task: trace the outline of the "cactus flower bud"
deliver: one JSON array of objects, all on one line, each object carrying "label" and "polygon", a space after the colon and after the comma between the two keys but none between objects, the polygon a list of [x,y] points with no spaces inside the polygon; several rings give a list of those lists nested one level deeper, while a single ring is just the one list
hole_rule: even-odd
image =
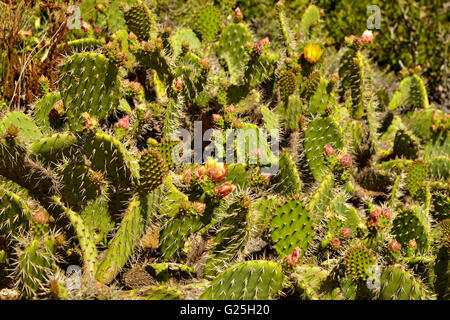
[{"label": "cactus flower bud", "polygon": [[292,266],[296,265],[300,257],[301,253],[301,249],[299,248],[295,248],[291,254],[285,256],[285,261],[291,266]]},{"label": "cactus flower bud", "polygon": [[181,77],[178,77],[176,80],[175,88],[179,91],[181,91],[183,88],[183,81]]},{"label": "cactus flower bud", "polygon": [[182,176],[182,182],[185,184],[190,184],[192,180],[192,172],[191,168],[187,168],[187,169],[183,171]]},{"label": "cactus flower bud", "polygon": [[38,211],[38,212],[32,215],[32,218],[33,222],[41,224],[45,224],[48,223],[49,219],[48,215],[44,212],[42,211]]},{"label": "cactus flower bud", "polygon": [[340,163],[341,163],[343,167],[348,168],[350,167],[352,162],[350,157],[346,156],[345,156],[340,159]]},{"label": "cactus flower bud", "polygon": [[351,235],[352,231],[352,229],[344,228],[341,231],[341,236],[345,239],[349,239]]},{"label": "cactus flower bud", "polygon": [[26,31],[24,30],[20,30],[18,33],[20,39],[23,40],[28,37],[31,37],[32,35],[32,30],[30,29]]},{"label": "cactus flower bud", "polygon": [[332,239],[331,242],[332,247],[337,250],[338,249],[340,248],[341,244],[340,240],[336,237]]},{"label": "cactus flower bud", "polygon": [[367,224],[369,225],[367,226],[372,226],[376,227],[380,225],[380,216],[379,218],[380,213],[379,209],[375,209],[374,211],[370,213]]},{"label": "cactus flower bud", "polygon": [[279,1],[275,4],[276,8],[280,8],[284,7],[284,3],[281,1]]},{"label": "cactus flower bud", "polygon": [[203,181],[205,178],[207,173],[205,168],[202,166],[197,166],[193,171],[194,176],[198,179],[196,180]]},{"label": "cactus flower bud", "polygon": [[212,114],[212,120],[215,122],[217,122],[221,120],[222,118],[222,116],[218,114]]},{"label": "cactus flower bud", "polygon": [[235,108],[233,104],[231,104],[227,107],[226,111],[230,113],[234,113],[235,112]]},{"label": "cactus flower bud", "polygon": [[92,28],[89,23],[88,23],[84,21],[82,21],[81,24],[81,29],[86,32],[89,30],[93,29]]},{"label": "cactus flower bud", "polygon": [[395,251],[400,251],[401,247],[401,246],[397,241],[397,240],[393,239],[395,240],[392,240],[388,247],[390,249],[388,250]]},{"label": "cactus flower bud", "polygon": [[122,128],[124,129],[128,129],[129,127],[129,122],[130,118],[129,115],[126,115],[126,116],[117,121],[117,126]]},{"label": "cactus flower bud", "polygon": [[325,148],[324,154],[327,155],[333,155],[335,154],[335,150],[333,148],[330,144],[327,144]]},{"label": "cactus flower bud", "polygon": [[266,173],[261,173],[261,179],[266,183],[268,183],[270,181],[271,175],[272,174]]},{"label": "cactus flower bud", "polygon": [[365,30],[361,36],[360,39],[364,44],[368,44],[368,43],[372,42],[374,37],[372,31],[369,30]]},{"label": "cactus flower bud", "polygon": [[408,246],[415,249],[416,247],[417,249],[417,244],[415,239],[411,239],[408,244]]},{"label": "cactus flower bud", "polygon": [[58,100],[53,106],[48,115],[49,119],[53,120],[58,119],[62,116],[64,115],[63,103],[62,100]]},{"label": "cactus flower bud", "polygon": [[202,215],[205,210],[206,206],[206,204],[205,203],[197,202],[193,202],[192,204],[193,208],[197,211],[198,214]]},{"label": "cactus flower bud", "polygon": [[131,40],[136,40],[137,38],[137,37],[134,33],[130,31],[128,35],[128,39]]},{"label": "cactus flower bud", "polygon": [[231,181],[226,181],[226,182],[216,187],[214,190],[215,195],[220,198],[227,198],[233,191],[235,187],[232,185]]},{"label": "cactus flower bud", "polygon": [[385,208],[387,209],[383,209],[381,212],[381,213],[386,219],[390,219],[391,217],[391,213],[389,208]]},{"label": "cactus flower bud", "polygon": [[243,19],[243,15],[242,12],[239,7],[237,7],[234,12],[235,14],[235,18],[237,21],[241,21]]}]

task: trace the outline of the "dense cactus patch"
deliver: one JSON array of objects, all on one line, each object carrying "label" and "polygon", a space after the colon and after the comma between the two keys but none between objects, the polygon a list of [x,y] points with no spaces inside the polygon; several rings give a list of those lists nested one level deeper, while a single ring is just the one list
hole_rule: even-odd
[{"label": "dense cactus patch", "polygon": [[[398,79],[391,79],[369,58],[367,49],[379,36],[368,29],[358,36],[347,34],[336,51],[321,29],[323,11],[313,4],[306,7],[297,20],[292,20],[292,4],[262,2],[252,10],[265,10],[276,22],[275,35],[261,35],[246,15],[248,4],[239,9],[233,1],[188,1],[190,10],[176,0],[170,9],[150,1],[82,1],[79,27],[66,21],[67,1],[25,1],[14,11],[9,1],[0,2],[1,19],[27,22],[10,29],[0,28],[0,299],[165,299],[225,300],[274,299],[449,299],[449,184],[450,152],[448,112],[430,99],[418,65],[404,70]],[[167,21],[165,10],[174,11]]]}]

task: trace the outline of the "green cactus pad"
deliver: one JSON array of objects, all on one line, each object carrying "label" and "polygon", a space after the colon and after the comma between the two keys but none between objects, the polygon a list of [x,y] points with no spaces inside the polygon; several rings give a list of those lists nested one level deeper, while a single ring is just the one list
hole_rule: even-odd
[{"label": "green cactus pad", "polygon": [[33,121],[30,117],[23,113],[18,111],[13,111],[8,113],[0,119],[0,137],[6,135],[8,127],[13,126],[17,127],[19,133],[18,138],[25,143],[31,143],[36,140],[40,138],[42,134],[40,130]]},{"label": "green cactus pad", "polygon": [[283,195],[290,195],[295,194],[300,192],[302,188],[302,183],[295,163],[289,153],[285,152],[281,152],[279,159],[279,169],[277,173],[271,178],[271,182],[274,186],[275,191]]},{"label": "green cactus pad", "polygon": [[395,237],[402,247],[402,251],[406,251],[409,241],[413,239],[415,240],[419,251],[423,252],[427,250],[430,244],[429,233],[429,227],[430,229],[428,218],[422,208],[418,206],[416,206],[400,211],[394,219],[392,226],[392,233]]},{"label": "green cactus pad", "polygon": [[30,147],[31,151],[36,155],[37,155],[47,163],[54,163],[61,162],[65,157],[69,158],[73,155],[76,148],[76,144],[77,140],[76,136],[68,132],[62,133],[57,133],[50,136],[43,137],[40,139],[35,141]]},{"label": "green cactus pad", "polygon": [[228,70],[231,76],[231,82],[235,83],[244,75],[245,67],[249,59],[249,58],[245,50],[245,46],[248,42],[252,42],[252,37],[249,30],[247,28],[242,22],[237,24],[231,24],[224,28],[219,39],[219,48],[216,53],[219,57],[227,55],[227,59],[226,59]]},{"label": "green cactus pad", "polygon": [[410,108],[427,108],[429,107],[428,96],[426,90],[426,89],[421,78],[416,74],[414,74],[411,78],[410,90],[407,103]]},{"label": "green cactus pad", "polygon": [[29,299],[34,298],[40,293],[41,293],[46,279],[56,267],[57,256],[55,254],[55,238],[45,237],[40,239],[33,239],[25,238],[19,239],[19,243],[15,246],[15,254],[17,257],[17,264],[15,267],[14,272],[16,276],[18,286],[25,297]]},{"label": "green cactus pad", "polygon": [[296,271],[290,275],[294,281],[294,285],[297,293],[302,297],[307,300],[320,300],[322,292],[325,286],[324,285],[328,275],[327,271],[318,266],[307,264],[298,266],[295,270]]},{"label": "green cactus pad", "polygon": [[53,105],[58,102],[61,98],[60,92],[50,92],[36,102],[33,108],[34,114],[34,118],[37,123],[44,133],[52,133],[53,129],[52,124],[49,118],[49,114],[52,109]]},{"label": "green cactus pad", "polygon": [[289,96],[293,94],[297,88],[297,79],[295,74],[291,71],[285,71],[278,75],[277,79],[277,83],[280,93],[280,97],[282,101],[283,101],[287,100]]},{"label": "green cactus pad", "polygon": [[158,286],[151,286],[148,290],[147,288],[145,292],[146,298],[146,300],[184,300],[184,296],[182,292],[176,288],[172,287]]},{"label": "green cactus pad", "polygon": [[416,160],[410,164],[407,169],[406,184],[406,188],[413,198],[423,185],[425,179],[427,175],[427,164],[422,160]]},{"label": "green cactus pad", "polygon": [[139,243],[145,230],[145,224],[150,210],[154,210],[154,208],[148,206],[146,198],[135,195],[131,200],[119,227],[104,256],[103,260],[99,263],[96,274],[96,279],[105,284],[110,283],[117,275],[128,261],[133,251]]},{"label": "green cactus pad", "polygon": [[277,111],[280,116],[283,126],[289,131],[294,131],[299,129],[299,123],[302,115],[302,111],[303,105],[302,100],[296,95],[291,95],[288,99],[287,103],[283,103],[278,106]]},{"label": "green cactus pad", "polygon": [[20,195],[13,192],[7,189],[2,185],[0,183],[0,231],[9,237],[16,232],[22,232],[26,230],[29,224],[29,219],[31,219],[32,214],[30,209],[25,200]]},{"label": "green cactus pad", "polygon": [[396,133],[394,142],[393,153],[396,156],[400,158],[415,159],[419,156],[419,144],[418,139],[409,132],[407,130],[399,129]]},{"label": "green cactus pad", "polygon": [[319,219],[323,217],[332,199],[332,192],[335,185],[334,175],[330,173],[324,177],[312,196],[308,204],[308,208],[313,215]]},{"label": "green cactus pad", "polygon": [[165,177],[168,171],[167,165],[162,157],[158,151],[151,149],[149,149],[141,155],[139,162],[140,172],[140,192],[143,194],[149,193],[155,189],[162,184]]},{"label": "green cactus pad", "polygon": [[269,261],[257,261],[249,261],[237,264],[228,268],[225,272],[220,275],[211,282],[211,286],[207,288],[200,298],[202,300],[265,300],[274,298],[278,294],[282,287],[283,276],[281,266]]},{"label": "green cactus pad", "polygon": [[381,275],[380,299],[385,300],[429,300],[430,296],[426,288],[415,276],[400,265],[393,265],[385,268]]},{"label": "green cactus pad", "polygon": [[248,238],[248,226],[250,215],[250,199],[246,197],[235,202],[227,209],[227,213],[223,218],[212,248],[209,254],[209,257],[205,264],[204,273],[205,277],[210,277],[219,273],[228,265],[236,259],[239,253],[243,250]]},{"label": "green cactus pad", "polygon": [[124,17],[129,31],[133,32],[139,40],[147,40],[156,33],[156,22],[151,12],[145,4],[138,4],[133,6],[128,10],[124,12]]},{"label": "green cactus pad", "polygon": [[318,7],[314,5],[309,5],[307,9],[305,11],[302,16],[301,23],[301,27],[302,33],[305,37],[309,37],[311,28],[316,24],[320,18],[320,11]]},{"label": "green cactus pad", "polygon": [[78,143],[83,146],[82,152],[87,159],[91,162],[93,170],[102,172],[105,176],[107,180],[111,181],[116,187],[120,186],[121,187],[126,188],[135,183],[139,174],[137,161],[119,140],[114,137],[103,132],[100,131],[94,134],[89,134],[84,136],[80,136]]},{"label": "green cactus pad", "polygon": [[307,100],[309,100],[315,93],[319,87],[319,86],[321,82],[321,76],[319,72],[317,71],[313,71],[306,80],[303,86],[302,97]]},{"label": "green cactus pad", "polygon": [[170,36],[169,41],[171,44],[173,52],[174,57],[178,57],[182,51],[182,44],[186,41],[189,45],[189,49],[193,51],[195,51],[199,49],[201,45],[200,41],[196,35],[191,29],[187,28],[178,29],[175,33]]},{"label": "green cactus pad", "polygon": [[278,254],[283,257],[293,252],[295,248],[301,248],[301,256],[305,255],[306,252],[312,243],[312,240],[315,233],[314,222],[309,211],[299,197],[295,196],[280,204],[273,216],[270,225],[271,239]]},{"label": "green cactus pad", "polygon": [[445,156],[438,156],[440,157],[431,158],[431,159],[427,161],[428,167],[429,176],[434,179],[437,179],[448,180],[450,176],[450,158]]},{"label": "green cactus pad", "polygon": [[213,41],[216,36],[219,32],[221,27],[221,22],[222,24],[221,18],[220,11],[212,5],[207,5],[202,8],[195,14],[194,21],[195,30],[201,35],[203,41],[209,42]]},{"label": "green cactus pad", "polygon": [[68,217],[70,221],[73,228],[75,229],[77,236],[82,252],[83,260],[83,264],[85,271],[92,277],[95,273],[98,260],[97,259],[98,253],[95,244],[93,235],[84,223],[82,218],[78,214],[64,206],[59,198],[53,197],[54,202],[62,207],[65,213]]},{"label": "green cactus pad", "polygon": [[164,226],[160,234],[160,238],[159,242],[160,244],[158,249],[163,257],[169,260],[173,259],[180,254],[183,247],[186,241],[190,235],[198,231],[203,225],[201,221],[201,217],[195,216],[180,216],[182,217],[171,218]]},{"label": "green cactus pad", "polygon": [[63,100],[67,119],[71,128],[76,130],[82,128],[83,113],[85,112],[99,120],[103,119],[108,113],[118,106],[120,97],[120,82],[117,67],[106,59],[104,55],[93,53],[81,53],[68,57],[61,70],[63,76],[60,86],[61,96]]},{"label": "green cactus pad", "polygon": [[370,265],[371,266],[376,264],[376,258],[374,254],[368,249],[362,246],[356,246],[349,248],[345,256],[345,262],[346,272],[351,275],[356,279],[360,279],[365,280],[369,277],[370,274],[368,269]]},{"label": "green cactus pad", "polygon": [[313,175],[316,180],[321,180],[327,172],[328,168],[326,165],[323,153],[327,144],[330,144],[337,153],[344,147],[344,140],[342,131],[336,122],[328,117],[326,118],[317,118],[309,123],[305,132],[304,148],[306,153],[306,157],[310,169]]}]

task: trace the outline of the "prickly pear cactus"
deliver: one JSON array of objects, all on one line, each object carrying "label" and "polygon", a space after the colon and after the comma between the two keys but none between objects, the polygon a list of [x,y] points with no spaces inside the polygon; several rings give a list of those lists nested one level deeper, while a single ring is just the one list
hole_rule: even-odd
[{"label": "prickly pear cactus", "polygon": [[[67,1],[35,1],[0,1],[0,59],[0,299],[246,300],[266,299],[341,300],[350,299],[449,299],[449,292],[450,126],[444,82],[440,86],[419,66],[388,74],[375,62],[394,53],[379,51],[384,34],[366,30],[359,36],[346,34],[345,41],[330,38],[323,24],[334,12],[327,0],[317,2],[322,6],[266,1],[194,1],[88,0],[71,9]],[[409,14],[401,19],[412,20],[417,10],[405,3]],[[424,45],[412,36],[415,51]],[[419,63],[420,55],[407,51]],[[340,30],[341,19],[334,28]],[[81,268],[72,274],[75,265]]]},{"label": "prickly pear cactus", "polygon": [[309,211],[304,204],[301,198],[294,196],[293,197],[283,202],[273,215],[270,225],[270,229],[271,239],[278,254],[283,257],[293,252],[295,248],[301,248],[301,255],[304,255],[310,246],[315,233],[314,222]]},{"label": "prickly pear cactus", "polygon": [[237,264],[232,266],[219,276],[212,281],[210,286],[206,290],[200,298],[203,299],[228,300],[262,300],[274,298],[278,294],[282,287],[283,275],[281,266],[269,261],[259,261],[255,260]]}]

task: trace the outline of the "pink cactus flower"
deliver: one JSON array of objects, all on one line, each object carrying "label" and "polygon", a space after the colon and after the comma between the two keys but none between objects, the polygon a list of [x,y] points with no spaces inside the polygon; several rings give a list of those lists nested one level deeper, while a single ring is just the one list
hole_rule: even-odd
[{"label": "pink cactus flower", "polygon": [[94,33],[96,34],[100,34],[102,32],[102,28],[99,26],[95,26],[94,29]]},{"label": "pink cactus flower", "polygon": [[324,154],[327,155],[333,155],[335,154],[335,150],[333,148],[330,144],[327,144],[325,148]]},{"label": "pink cactus flower", "polygon": [[86,32],[89,30],[93,29],[92,28],[89,23],[88,23],[84,21],[82,21],[81,24],[81,29]]},{"label": "pink cactus flower", "polygon": [[261,42],[261,44],[265,45],[270,46],[270,41],[268,37],[263,38],[260,42]]},{"label": "pink cactus flower", "polygon": [[262,53],[263,49],[264,49],[263,46],[262,42],[260,41],[258,41],[253,44],[253,49],[255,52]]},{"label": "pink cactus flower", "polygon": [[226,177],[228,173],[228,168],[226,164],[222,163],[215,163],[212,168],[208,169],[208,174],[211,180],[212,181],[216,183],[219,182],[223,181]]}]

